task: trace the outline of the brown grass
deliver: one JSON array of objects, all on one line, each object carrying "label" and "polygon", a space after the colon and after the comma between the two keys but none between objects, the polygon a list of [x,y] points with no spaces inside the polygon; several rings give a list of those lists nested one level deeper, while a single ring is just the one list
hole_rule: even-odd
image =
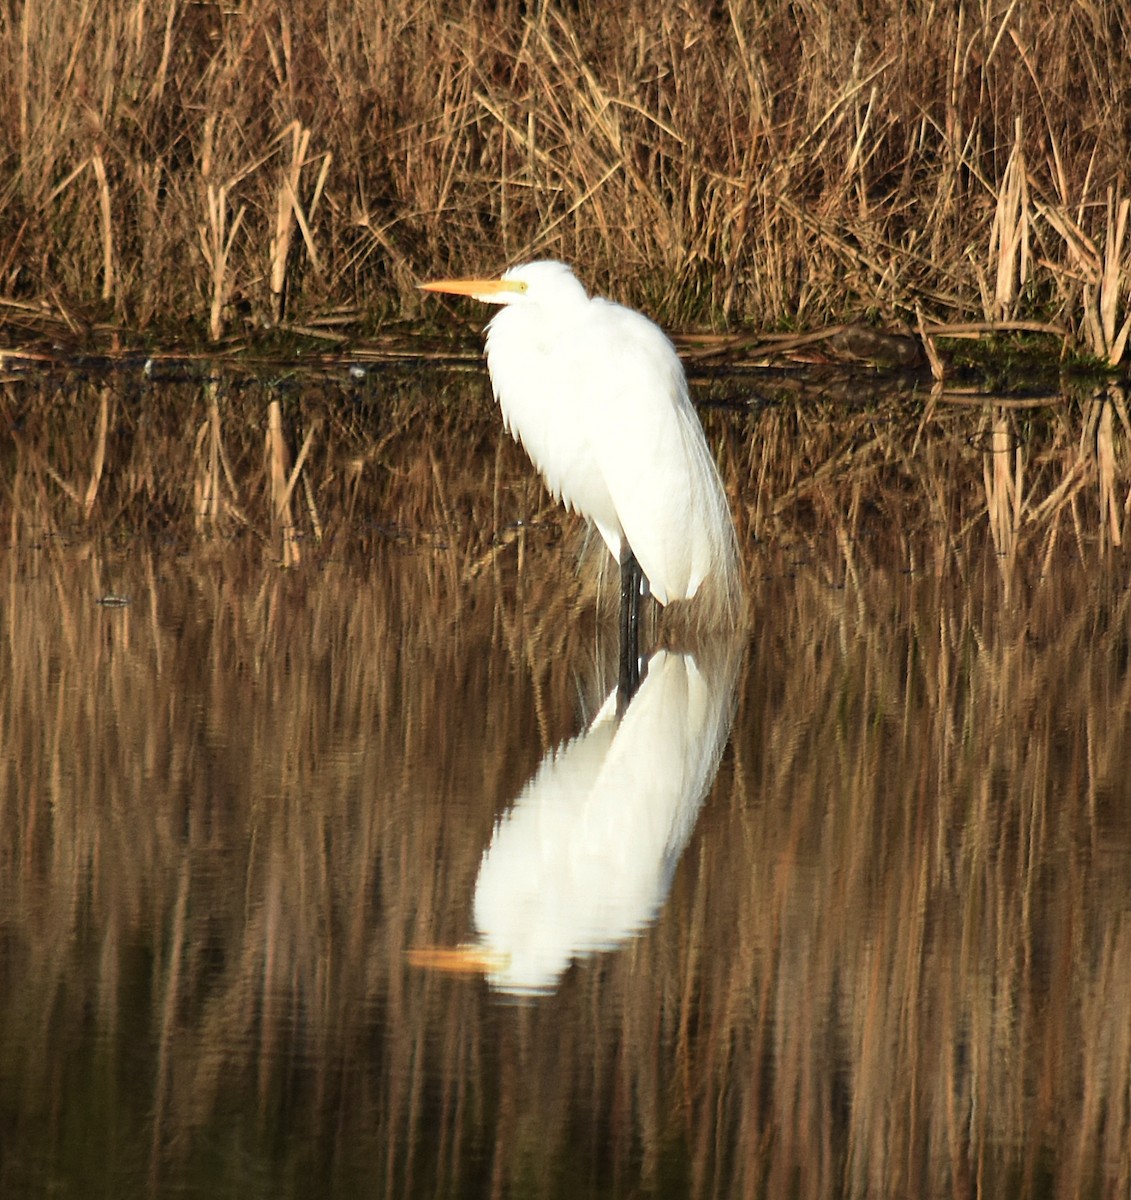
[{"label": "brown grass", "polygon": [[1065,324],[1081,347],[1114,364],[1126,358],[1131,245],[1126,232],[1131,152],[1125,102],[1131,87],[1127,6],[1117,2],[898,5],[872,11],[852,3],[667,3],[449,6],[438,0],[334,0],[327,4],[248,0],[240,4],[26,0],[0,28],[0,70],[11,83],[0,98],[0,291],[12,341],[50,313],[81,335],[106,324],[221,339],[285,321],[310,331],[367,315],[417,315],[416,281],[434,274],[479,271],[538,255],[571,259],[594,286],[647,308],[670,325],[727,321],[816,325],[850,314],[874,314],[891,321],[1033,318]]},{"label": "brown grass", "polygon": [[[637,942],[574,968],[554,999],[524,1010],[492,1006],[478,986],[411,970],[404,951],[466,938],[476,869],[494,822],[547,750],[579,728],[578,680],[600,676],[600,638],[560,524],[518,451],[498,431],[480,381],[384,377],[372,390],[344,396],[331,382],[290,394],[223,382],[166,388],[163,406],[81,379],[6,383],[3,415],[12,430],[0,503],[0,744],[0,1064],[7,1194],[50,1161],[53,1178],[195,1180],[202,1189],[245,1178],[250,1160],[271,1192],[368,1188],[395,1195],[650,1190],[705,1196],[1125,1194],[1131,1185],[1131,945],[1128,940],[1128,578],[1110,531],[1127,517],[1126,402],[1114,392],[1037,410],[938,401],[924,413],[878,399],[864,409],[784,398],[706,420],[735,507],[754,618],[732,742],[659,924]],[[303,550],[283,571],[285,535]]]}]

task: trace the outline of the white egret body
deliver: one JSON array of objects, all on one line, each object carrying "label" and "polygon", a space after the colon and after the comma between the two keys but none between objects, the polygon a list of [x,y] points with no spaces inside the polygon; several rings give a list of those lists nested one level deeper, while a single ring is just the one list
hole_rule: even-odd
[{"label": "white egret body", "polygon": [[732,610],[739,591],[736,540],[722,483],[688,394],[685,376],[674,347],[657,325],[635,310],[588,294],[567,265],[545,260],[509,269],[500,279],[443,280],[423,285],[426,290],[462,294],[505,306],[487,326],[486,353],[489,372],[506,428],[523,446],[555,497],[593,522],[617,562],[632,551],[651,592],[661,604],[692,598],[707,586]]}]

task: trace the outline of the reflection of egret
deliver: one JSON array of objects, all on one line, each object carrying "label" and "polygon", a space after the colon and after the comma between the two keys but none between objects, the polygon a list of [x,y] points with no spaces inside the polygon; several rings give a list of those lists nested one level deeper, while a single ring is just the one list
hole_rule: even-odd
[{"label": "reflection of egret", "polygon": [[640,313],[601,298],[590,298],[568,266],[547,260],[514,267],[498,279],[441,280],[422,285],[426,290],[460,294],[505,307],[488,324],[486,343],[487,364],[506,427],[521,442],[553,494],[595,524],[622,571],[622,623],[636,624],[642,575],[660,604],[710,594],[715,618],[734,616],[740,592],[734,531],[720,478],[689,397],[684,373],[673,346],[658,327]]},{"label": "reflection of egret", "polygon": [[660,651],[650,660],[642,684],[618,721],[616,691],[611,694],[584,733],[547,756],[514,805],[498,824],[480,867],[473,905],[478,942],[454,949],[414,950],[412,962],[441,969],[485,971],[493,987],[518,994],[551,989],[572,958],[610,947],[639,930],[656,916],[667,894],[677,861],[692,831],[702,800],[711,785],[729,729],[737,654],[721,655],[714,670],[701,670],[693,656]]}]

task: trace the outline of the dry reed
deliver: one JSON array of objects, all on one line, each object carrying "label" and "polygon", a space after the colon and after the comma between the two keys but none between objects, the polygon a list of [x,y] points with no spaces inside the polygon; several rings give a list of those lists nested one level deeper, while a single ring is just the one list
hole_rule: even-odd
[{"label": "dry reed", "polygon": [[825,323],[852,312],[913,324],[918,310],[940,324],[1008,316],[1062,323],[1082,347],[1113,365],[1126,359],[1129,284],[1127,95],[1131,87],[1127,6],[1112,0],[1089,4],[897,5],[874,11],[847,2],[672,4],[644,0],[621,6],[504,3],[456,10],[438,0],[338,0],[320,5],[254,0],[235,5],[113,0],[96,8],[63,0],[27,0],[0,27],[0,68],[12,84],[0,98],[0,296],[13,323],[22,304],[96,334],[99,324],[220,339],[286,321],[309,331],[350,316],[418,313],[413,284],[432,273],[492,269],[522,258],[553,255],[577,262],[588,281],[674,325],[724,321]]}]

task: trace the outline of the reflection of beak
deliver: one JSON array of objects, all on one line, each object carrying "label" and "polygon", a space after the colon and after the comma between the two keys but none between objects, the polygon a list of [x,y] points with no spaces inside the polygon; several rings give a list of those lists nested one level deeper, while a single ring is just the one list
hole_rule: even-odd
[{"label": "reflection of beak", "polygon": [[489,951],[475,944],[466,944],[455,947],[416,947],[407,951],[408,962],[414,967],[454,974],[489,974],[504,970],[507,962],[506,956]]},{"label": "reflection of beak", "polygon": [[450,279],[431,281],[419,285],[421,290],[433,292],[471,296],[482,299],[489,299],[500,296],[505,297],[512,294],[520,294],[526,291],[527,284],[517,280],[477,278],[469,279]]}]

